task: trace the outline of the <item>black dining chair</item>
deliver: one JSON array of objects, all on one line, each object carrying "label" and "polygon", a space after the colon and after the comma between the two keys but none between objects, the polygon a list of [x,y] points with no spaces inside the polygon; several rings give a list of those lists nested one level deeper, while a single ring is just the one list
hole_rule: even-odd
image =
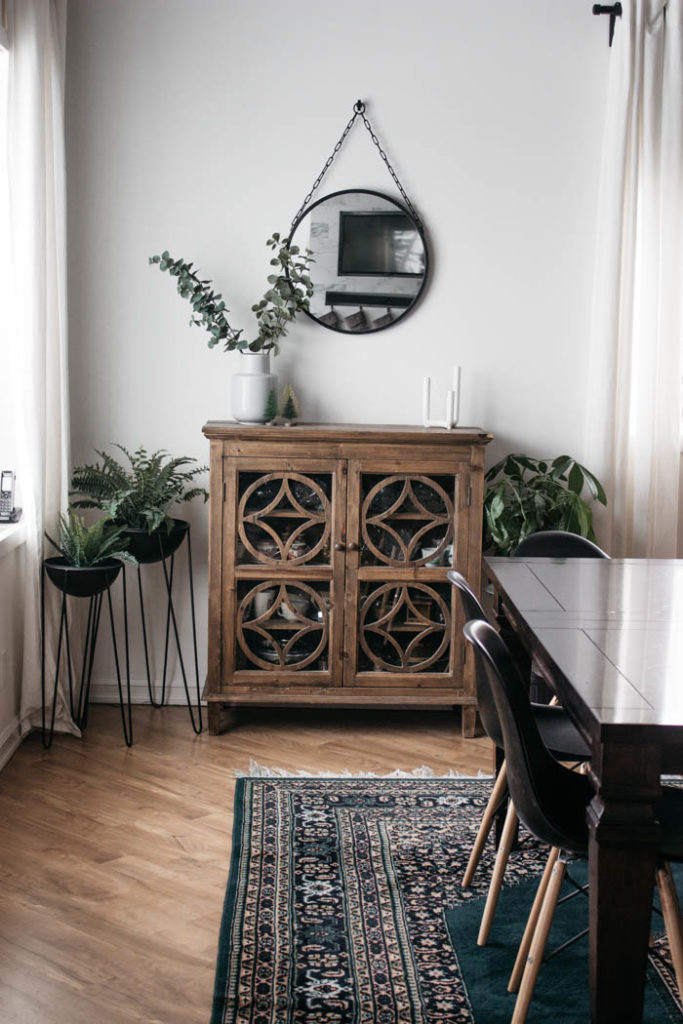
[{"label": "black dining chair", "polygon": [[[518,964],[525,963],[511,1024],[524,1024],[545,949],[568,857],[587,857],[589,836],[586,815],[587,808],[594,795],[594,790],[587,777],[562,766],[548,749],[538,728],[522,678],[506,645],[487,621],[468,621],[463,633],[474,649],[477,690],[494,702],[502,731],[510,793],[520,820],[534,836],[551,845],[551,858],[546,868],[518,956]],[[668,865],[668,861],[683,861],[683,790],[663,786],[661,798],[655,806],[655,814],[661,827],[660,862],[656,877],[679,990],[683,992],[683,932],[677,896]],[[509,990],[517,989],[514,971]]]},{"label": "black dining chair", "polygon": [[[566,712],[560,707],[543,704],[532,704],[532,713],[546,745],[559,760],[571,762],[583,762],[589,758],[591,752]],[[516,837],[518,821],[513,799],[509,803],[497,851],[488,893],[477,940],[478,945],[483,946],[488,940],[509,856]],[[508,796],[506,759],[501,764],[474,843],[462,883],[465,888],[471,884],[495,818]],[[494,702],[487,688],[479,688],[477,676],[477,705],[483,729],[499,750],[503,750],[503,735]],[[447,573],[448,579],[458,591],[466,621],[477,620],[487,621],[485,611],[463,575],[454,570]]]},{"label": "black dining chair", "polygon": [[[513,557],[583,558],[600,559],[609,559],[609,555],[592,541],[579,535],[559,530],[544,530],[530,534],[520,542],[513,553]],[[536,699],[548,693],[548,688],[542,675],[538,670],[536,665],[532,663],[529,693]]]},{"label": "black dining chair", "polygon": [[559,530],[544,530],[530,534],[520,542],[512,554],[513,557],[585,558],[609,558],[609,555],[596,544],[588,539],[579,535]]}]

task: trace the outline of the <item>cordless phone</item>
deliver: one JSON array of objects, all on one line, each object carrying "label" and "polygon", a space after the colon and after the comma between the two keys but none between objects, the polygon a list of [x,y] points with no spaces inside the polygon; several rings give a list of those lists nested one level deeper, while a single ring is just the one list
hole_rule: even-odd
[{"label": "cordless phone", "polygon": [[21,510],[15,509],[14,504],[14,487],[15,477],[13,471],[9,470],[2,470],[0,477],[0,522],[16,522],[19,517]]}]

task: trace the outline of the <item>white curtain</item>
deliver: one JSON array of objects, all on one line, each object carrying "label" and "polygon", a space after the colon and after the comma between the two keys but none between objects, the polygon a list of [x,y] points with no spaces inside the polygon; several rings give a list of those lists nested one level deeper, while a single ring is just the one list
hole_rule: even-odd
[{"label": "white curtain", "polygon": [[[25,622],[20,713],[22,734],[41,724],[40,603],[40,571],[46,526],[53,531],[59,511],[67,506],[69,477],[69,442],[66,283],[66,201],[64,135],[64,93],[66,26],[66,0],[8,0],[10,53],[8,103],[9,183],[12,286],[12,395],[17,399],[15,410],[17,461],[26,534],[20,588],[24,600]],[[58,697],[55,728],[78,733],[71,719],[63,692]],[[49,679],[54,665],[51,656],[46,664]]]},{"label": "white curtain", "polygon": [[598,215],[598,232],[591,347],[587,441],[587,463],[604,482],[610,503],[606,511],[596,516],[599,540],[613,556],[672,557],[676,554],[680,447],[680,398],[683,286],[683,0],[625,0],[609,54],[610,70]]}]

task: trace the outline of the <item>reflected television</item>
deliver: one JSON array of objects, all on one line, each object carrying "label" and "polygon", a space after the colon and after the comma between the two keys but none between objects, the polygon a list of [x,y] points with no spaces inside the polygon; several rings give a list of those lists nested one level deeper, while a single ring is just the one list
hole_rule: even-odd
[{"label": "reflected television", "polygon": [[422,277],[425,272],[425,250],[420,234],[414,222],[407,213],[379,212],[359,213],[340,211],[338,258],[338,275],[343,276],[361,276]]}]

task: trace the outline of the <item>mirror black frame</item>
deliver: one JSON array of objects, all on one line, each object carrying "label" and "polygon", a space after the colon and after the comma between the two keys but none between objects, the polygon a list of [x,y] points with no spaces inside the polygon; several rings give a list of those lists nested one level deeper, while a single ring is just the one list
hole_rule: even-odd
[{"label": "mirror black frame", "polygon": [[[419,289],[410,303],[400,315],[388,323],[378,327],[371,327],[361,330],[350,330],[331,324],[324,323],[310,311],[304,311],[313,322],[326,329],[349,336],[357,336],[377,333],[400,323],[412,312],[419,303],[422,297],[429,277],[430,265],[429,251],[423,227],[414,213],[392,196],[371,189],[344,189],[325,195],[308,206],[293,223],[289,236],[291,242],[295,243],[294,235],[306,217],[317,207],[335,197],[352,194],[360,194],[373,196],[387,201],[400,212],[407,216],[417,231],[423,246],[424,254],[424,271]],[[310,276],[315,272],[309,269]],[[362,303],[357,304],[362,307]]]}]

